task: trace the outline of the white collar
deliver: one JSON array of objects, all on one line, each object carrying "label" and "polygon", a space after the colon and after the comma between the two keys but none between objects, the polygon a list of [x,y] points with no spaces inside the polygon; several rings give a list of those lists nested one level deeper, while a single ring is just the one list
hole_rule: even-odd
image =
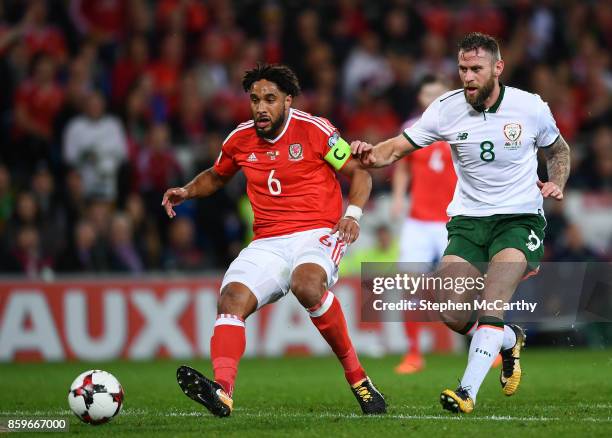
[{"label": "white collar", "polygon": [[287,119],[284,125],[283,129],[276,138],[272,139],[263,138],[266,140],[266,141],[273,144],[277,142],[283,136],[287,129],[291,121],[293,113],[293,108],[290,108],[289,111]]}]

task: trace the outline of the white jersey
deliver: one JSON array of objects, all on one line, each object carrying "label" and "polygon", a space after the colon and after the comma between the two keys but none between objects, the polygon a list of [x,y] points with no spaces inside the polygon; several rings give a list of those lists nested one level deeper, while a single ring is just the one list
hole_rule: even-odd
[{"label": "white jersey", "polygon": [[548,106],[538,95],[500,84],[501,88],[499,98],[493,106],[483,112],[476,111],[466,100],[462,89],[449,92],[441,96],[430,105],[416,124],[402,132],[415,147],[424,147],[442,139],[451,145],[453,162],[458,179],[453,198],[447,210],[449,216],[465,215],[479,217],[498,214],[535,213],[541,212],[543,199],[537,184],[537,148],[552,146],[559,135],[559,131]]}]

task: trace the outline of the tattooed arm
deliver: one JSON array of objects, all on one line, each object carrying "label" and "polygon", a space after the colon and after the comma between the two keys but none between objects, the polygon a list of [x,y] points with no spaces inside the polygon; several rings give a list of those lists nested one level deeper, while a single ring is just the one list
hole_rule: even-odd
[{"label": "tattooed arm", "polygon": [[560,134],[557,139],[551,146],[544,149],[545,156],[547,161],[548,182],[544,183],[538,180],[538,185],[544,198],[551,197],[557,200],[562,200],[564,187],[569,176],[570,166],[570,151],[569,146]]}]

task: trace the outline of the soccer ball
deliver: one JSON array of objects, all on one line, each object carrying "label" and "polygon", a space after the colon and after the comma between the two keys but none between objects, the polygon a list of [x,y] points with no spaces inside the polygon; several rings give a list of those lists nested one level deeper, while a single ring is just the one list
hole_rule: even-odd
[{"label": "soccer ball", "polygon": [[81,374],[73,381],[68,394],[68,402],[71,409],[83,422],[94,425],[106,423],[119,414],[122,407],[124,396],[124,392],[122,387],[118,380],[111,374],[105,371],[99,370],[90,370]]}]

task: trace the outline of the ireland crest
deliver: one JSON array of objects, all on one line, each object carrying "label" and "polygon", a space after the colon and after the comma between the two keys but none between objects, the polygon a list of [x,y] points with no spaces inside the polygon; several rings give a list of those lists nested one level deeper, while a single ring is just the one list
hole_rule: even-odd
[{"label": "ireland crest", "polygon": [[504,145],[504,148],[508,150],[518,150],[521,145],[520,137],[522,132],[522,126],[518,123],[509,123],[504,126],[504,134],[507,140]]},{"label": "ireland crest", "polygon": [[516,142],[520,137],[522,130],[521,125],[517,123],[509,123],[504,126],[504,134],[507,139],[512,142]]}]

